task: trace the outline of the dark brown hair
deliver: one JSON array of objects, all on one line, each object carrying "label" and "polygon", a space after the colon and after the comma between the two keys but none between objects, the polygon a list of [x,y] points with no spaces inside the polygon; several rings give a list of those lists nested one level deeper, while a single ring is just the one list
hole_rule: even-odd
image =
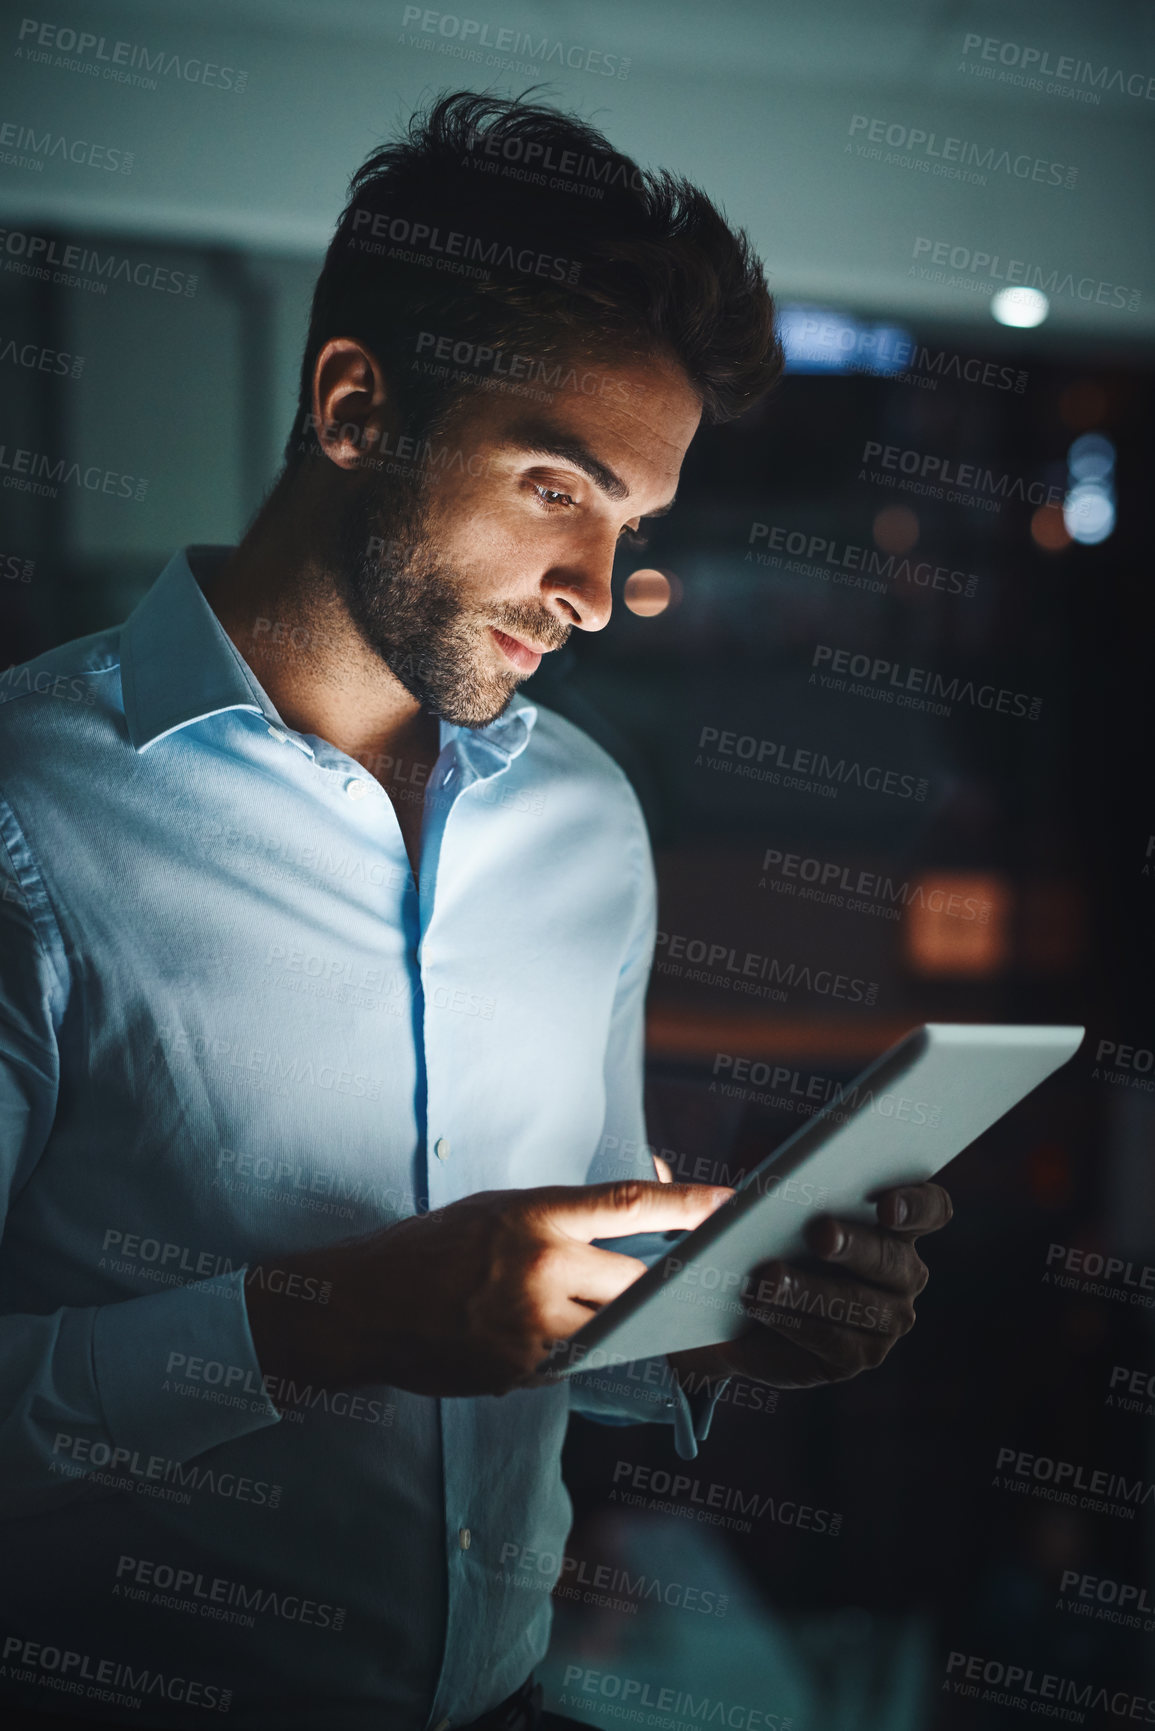
[{"label": "dark brown hair", "polygon": [[750,242],[697,187],[678,175],[643,170],[586,122],[539,103],[468,92],[445,94],[427,112],[413,116],[405,136],[376,150],[356,173],[315,290],[289,458],[319,449],[309,425],[313,371],[319,351],[331,337],[353,337],[373,351],[387,377],[405,430],[420,430],[442,421],[469,385],[423,358],[440,343],[442,355],[517,352],[536,358],[662,354],[677,360],[701,400],[705,420],[718,423],[738,415],[773,386],[784,367],[773,302]]}]

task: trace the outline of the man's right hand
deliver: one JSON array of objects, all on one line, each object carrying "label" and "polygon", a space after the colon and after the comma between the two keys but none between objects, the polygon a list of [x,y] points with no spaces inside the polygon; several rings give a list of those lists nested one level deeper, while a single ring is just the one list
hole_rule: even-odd
[{"label": "man's right hand", "polygon": [[683,1231],[696,1227],[733,1194],[729,1188],[629,1180],[597,1185],[480,1192],[431,1213],[407,1218],[364,1240],[279,1259],[279,1266],[332,1284],[327,1305],[273,1294],[254,1283],[245,1288],[249,1322],[263,1375],[308,1380],[335,1387],[379,1383],[435,1397],[498,1394],[537,1382],[533,1372],[555,1340],[567,1337],[641,1275],[646,1265],[634,1257],[596,1248],[591,1241],[648,1232]]}]

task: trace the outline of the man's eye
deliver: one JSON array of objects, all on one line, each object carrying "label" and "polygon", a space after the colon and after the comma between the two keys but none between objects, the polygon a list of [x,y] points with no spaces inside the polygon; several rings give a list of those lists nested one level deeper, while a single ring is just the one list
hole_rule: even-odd
[{"label": "man's eye", "polygon": [[561,491],[534,484],[534,490],[541,501],[547,508],[553,509],[564,508],[573,504],[573,500],[571,496]]}]

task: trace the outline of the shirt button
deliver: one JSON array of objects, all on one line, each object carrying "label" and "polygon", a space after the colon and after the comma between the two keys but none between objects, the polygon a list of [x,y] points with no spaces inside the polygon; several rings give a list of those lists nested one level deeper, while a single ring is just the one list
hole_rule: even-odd
[{"label": "shirt button", "polygon": [[436,1141],[434,1151],[438,1158],[444,1161],[450,1155],[450,1143],[446,1138],[442,1137]]},{"label": "shirt button", "polygon": [[345,785],[347,796],[354,800],[359,800],[367,796],[371,790],[369,782],[361,778],[350,778]]},{"label": "shirt button", "polygon": [[459,1529],[459,1548],[466,1551],[470,1546],[471,1542],[471,1530],[467,1527],[463,1527]]}]

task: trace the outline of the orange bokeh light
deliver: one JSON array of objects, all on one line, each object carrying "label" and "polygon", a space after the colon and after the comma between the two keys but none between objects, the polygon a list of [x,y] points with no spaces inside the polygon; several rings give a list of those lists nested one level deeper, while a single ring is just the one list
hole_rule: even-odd
[{"label": "orange bokeh light", "polygon": [[1030,533],[1037,546],[1051,552],[1062,550],[1071,543],[1072,537],[1067,530],[1061,506],[1046,503],[1035,511],[1030,522]]},{"label": "orange bokeh light", "polygon": [[680,584],[668,574],[655,568],[646,568],[634,572],[626,579],[623,590],[624,605],[632,612],[641,617],[651,617],[660,614],[680,598]]},{"label": "orange bokeh light", "polygon": [[919,522],[914,512],[906,506],[887,506],[877,513],[873,523],[873,537],[876,545],[884,552],[898,554],[906,553],[917,543],[919,534]]},{"label": "orange bokeh light", "polygon": [[907,961],[916,973],[929,976],[967,978],[987,977],[1001,972],[1010,958],[1011,889],[1003,878],[993,873],[934,873],[919,877],[919,895],[908,900],[903,928]]}]

